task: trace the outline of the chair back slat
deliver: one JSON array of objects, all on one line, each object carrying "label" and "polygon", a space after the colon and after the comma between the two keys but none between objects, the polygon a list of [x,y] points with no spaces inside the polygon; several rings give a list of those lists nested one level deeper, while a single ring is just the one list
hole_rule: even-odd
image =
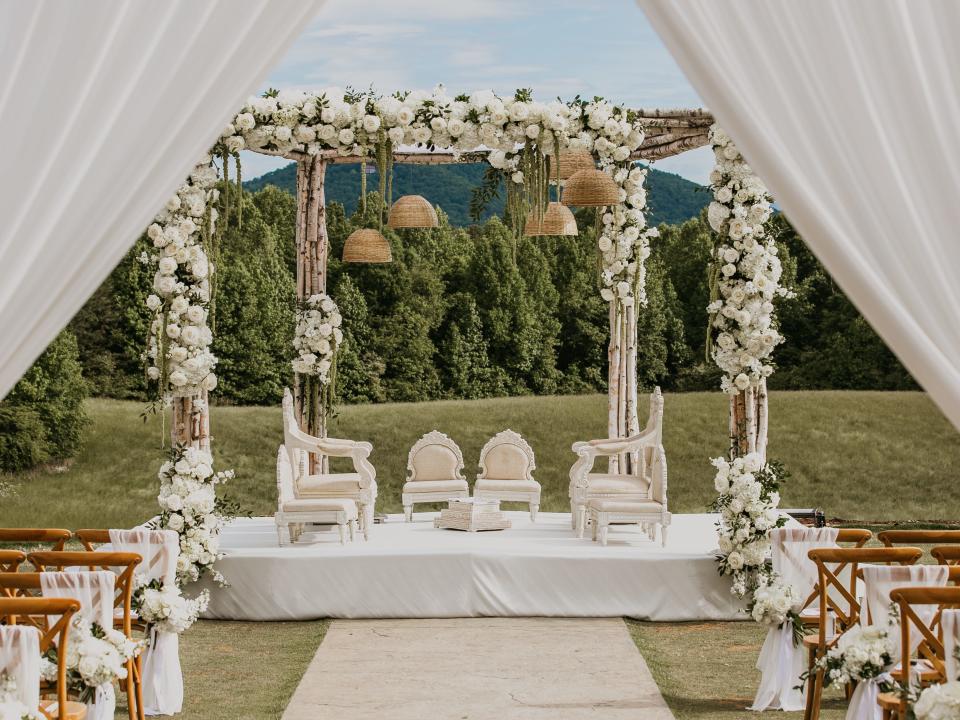
[{"label": "chair back slat", "polygon": [[62,550],[66,542],[72,538],[72,532],[66,529],[48,528],[0,528],[0,543],[16,543],[28,545],[45,544],[49,545],[51,550]]},{"label": "chair back slat", "polygon": [[932,545],[947,544],[960,544],[960,530],[887,530],[879,532],[876,538],[887,547],[906,545],[928,544]]},{"label": "chair back slat", "polygon": [[18,568],[26,559],[26,553],[16,550],[0,550],[0,572],[16,572]]},{"label": "chair back slat", "polygon": [[960,566],[960,544],[956,545],[944,545],[936,546],[931,549],[931,554],[938,563],[943,565]]}]

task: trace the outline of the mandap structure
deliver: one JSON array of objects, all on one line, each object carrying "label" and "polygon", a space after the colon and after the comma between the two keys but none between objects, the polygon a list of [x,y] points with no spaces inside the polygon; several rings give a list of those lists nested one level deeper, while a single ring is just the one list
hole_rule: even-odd
[{"label": "mandap structure", "polygon": [[[293,332],[296,410],[299,422],[308,433],[323,437],[342,322],[334,300],[326,295],[328,245],[324,187],[326,166],[339,163],[375,163],[388,205],[393,163],[434,164],[487,161],[489,178],[506,180],[508,209],[515,232],[522,232],[524,219],[535,228],[527,234],[572,234],[570,223],[551,224],[554,214],[566,212],[551,200],[551,190],[566,205],[597,207],[598,291],[610,305],[608,436],[625,437],[638,432],[636,369],[637,316],[646,307],[644,264],[657,229],[645,226],[645,170],[637,161],[651,162],[712,143],[717,160],[710,180],[714,196],[707,215],[716,235],[711,276],[708,355],[723,371],[723,390],[730,395],[731,456],[765,452],[767,428],[766,378],[771,373],[770,354],[782,340],[777,330],[774,300],[784,294],[775,244],[763,228],[772,211],[766,189],[707,111],[700,109],[630,109],[601,99],[538,103],[527,89],[505,98],[488,91],[452,96],[439,85],[435,90],[382,96],[331,89],[316,93],[276,91],[249,100],[148,229],[155,251],[140,258],[154,269],[154,291],[146,301],[154,315],[146,353],[149,378],[156,383],[157,399],[172,402],[171,440],[176,445],[210,449],[208,395],[216,386],[210,317],[216,298],[217,218],[240,209],[231,180],[240,181],[239,151],[246,150],[285,157],[297,162],[297,295],[300,308]],[[630,456],[610,460],[620,472],[630,472]]]}]

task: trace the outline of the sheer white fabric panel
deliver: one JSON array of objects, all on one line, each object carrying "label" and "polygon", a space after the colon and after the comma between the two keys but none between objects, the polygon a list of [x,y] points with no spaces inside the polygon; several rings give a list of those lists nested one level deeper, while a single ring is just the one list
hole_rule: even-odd
[{"label": "sheer white fabric panel", "polygon": [[29,626],[0,626],[0,675],[5,674],[15,682],[15,697],[28,708],[36,709],[39,704],[40,670],[40,636],[37,628]]},{"label": "sheer white fabric panel", "polygon": [[694,87],[770,189],[816,255],[955,426],[960,427],[960,286],[956,281],[960,250],[956,235],[960,222],[960,137],[954,121],[960,112],[960,43],[960,2],[941,0],[637,0]]},{"label": "sheer white fabric panel", "polygon": [[99,285],[216,138],[227,121],[322,4],[323,0],[282,1],[272,0],[83,0],[0,3],[0,136],[5,137],[4,171],[0,179],[0,358],[0,399]]},{"label": "sheer white fabric panel", "polygon": [[960,664],[954,654],[960,642],[960,610],[952,609],[942,611],[941,622],[945,655],[945,669],[948,680],[960,680]]},{"label": "sheer white fabric panel", "polygon": [[[143,675],[143,702],[145,715],[173,715],[181,712],[184,694],[183,674],[179,658],[179,635],[175,633],[159,632],[154,628],[150,634],[150,641],[143,653],[142,669]],[[180,551],[178,534],[171,530],[149,530],[142,527],[131,530],[109,530],[110,544],[115,551],[137,553],[142,559],[138,569],[147,582],[157,579],[162,581],[164,585],[174,585],[176,581],[176,566]]]},{"label": "sheer white fabric panel", "polygon": [[[788,623],[769,629],[755,667],[761,672],[761,681],[751,710],[779,709],[789,711],[804,710],[804,692],[796,687],[803,685],[799,678],[808,665],[804,646],[794,646],[792,625]],[[826,547],[835,547],[839,531],[835,528],[785,528],[772,529],[770,535],[773,568],[783,582],[792,586],[799,600],[794,610],[799,612],[813,591],[817,581],[816,565],[808,556],[809,550]]]}]

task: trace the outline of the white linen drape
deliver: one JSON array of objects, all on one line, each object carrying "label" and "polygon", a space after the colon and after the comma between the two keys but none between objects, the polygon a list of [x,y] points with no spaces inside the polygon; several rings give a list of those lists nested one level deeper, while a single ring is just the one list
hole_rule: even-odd
[{"label": "white linen drape", "polygon": [[102,281],[219,134],[231,114],[257,85],[304,25],[313,17],[324,0],[83,0],[38,0],[0,3],[0,135],[5,141],[0,188],[0,396],[2,398]]},{"label": "white linen drape", "polygon": [[947,680],[960,680],[960,663],[954,655],[955,650],[960,643],[960,610],[954,609],[947,609],[942,611],[941,622],[945,655],[945,669]]},{"label": "white linen drape", "polygon": [[[80,602],[81,606],[78,615],[88,622],[98,624],[103,628],[113,628],[113,616],[115,585],[115,575],[109,571],[80,571],[76,572],[41,572],[41,588],[43,597],[72,598]],[[95,699],[87,703],[87,720],[113,720],[116,702],[115,689],[113,683],[105,683],[97,688]]]},{"label": "white linen drape", "polygon": [[[804,709],[804,689],[800,677],[807,665],[807,653],[804,647],[795,645],[792,623],[785,623],[781,626],[771,627],[766,637],[756,664],[761,673],[761,680],[751,710],[781,709],[787,711],[800,711]],[[799,528],[790,527],[771,529],[770,538],[773,570],[779,575],[783,583],[790,585],[799,601],[793,609],[797,613],[803,609],[803,604],[813,591],[817,581],[817,566],[807,557],[810,550],[836,546],[839,530],[835,528]]]},{"label": "white linen drape", "polygon": [[[153,628],[150,633],[149,643],[142,656],[142,695],[145,715],[173,715],[181,712],[184,693],[183,675],[179,657],[179,635],[175,633],[161,632]],[[177,560],[180,554],[179,535],[171,530],[151,530],[143,528],[137,528],[130,530],[109,530],[110,546],[114,551],[137,553],[141,558],[138,575],[146,582],[159,579],[164,585],[175,585]]]},{"label": "white linen drape", "polygon": [[0,626],[0,675],[5,674],[15,682],[15,698],[28,708],[36,709],[39,704],[40,672],[41,657],[40,652],[40,634],[36,627],[22,626]]},{"label": "white linen drape", "polygon": [[947,0],[637,0],[685,74],[830,273],[956,427],[960,428],[960,285],[956,280],[960,248],[955,236],[960,223],[960,138],[954,120],[960,113],[960,45],[954,40],[960,29],[960,3]]}]

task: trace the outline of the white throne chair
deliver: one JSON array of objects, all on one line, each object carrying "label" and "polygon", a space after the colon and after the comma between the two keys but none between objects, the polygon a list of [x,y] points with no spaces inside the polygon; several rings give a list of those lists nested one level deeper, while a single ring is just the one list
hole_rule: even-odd
[{"label": "white throne chair", "polygon": [[[595,500],[596,509],[613,523],[636,522],[653,534],[659,525],[662,543],[666,543],[667,528],[670,522],[667,499],[667,464],[662,442],[663,396],[658,387],[650,396],[648,422],[639,434],[626,438],[612,438],[573,443],[572,449],[579,457],[570,470],[569,494],[573,528],[582,538],[587,520],[588,505]],[[596,458],[607,458],[620,457],[620,469],[616,472],[593,472]],[[608,512],[601,507],[610,502]]]},{"label": "white throne chair", "polygon": [[531,521],[535,521],[540,504],[541,486],[531,475],[536,468],[533,450],[527,442],[515,431],[508,429],[497,434],[486,443],[481,452],[479,462],[480,472],[477,476],[474,487],[474,498],[526,502],[529,506]]},{"label": "white throne chair", "polygon": [[444,502],[456,498],[469,498],[469,490],[467,480],[463,474],[464,464],[461,450],[454,441],[445,434],[435,430],[426,434],[417,441],[409,452],[407,469],[408,475],[402,490],[402,500],[406,521],[411,522],[414,503]]},{"label": "white throne chair", "polygon": [[281,546],[296,542],[306,524],[336,524],[339,530],[340,544],[344,544],[347,532],[353,542],[358,522],[357,504],[353,499],[326,497],[298,498],[294,489],[292,469],[289,462],[289,457],[285,447],[281,445],[278,451],[277,464],[278,508],[274,516],[278,535],[278,541]]},{"label": "white throne chair", "polygon": [[[294,414],[293,398],[288,388],[284,391],[283,405],[284,443],[293,473],[293,485],[296,499],[340,499],[353,500],[358,507],[360,528],[367,540],[373,521],[377,494],[376,471],[368,459],[373,447],[369,442],[330,438],[316,438],[300,430]],[[310,456],[317,458],[315,467],[323,468],[327,465],[323,460],[330,457],[350,457],[353,462],[354,472],[342,473],[322,472],[310,474]]]}]

